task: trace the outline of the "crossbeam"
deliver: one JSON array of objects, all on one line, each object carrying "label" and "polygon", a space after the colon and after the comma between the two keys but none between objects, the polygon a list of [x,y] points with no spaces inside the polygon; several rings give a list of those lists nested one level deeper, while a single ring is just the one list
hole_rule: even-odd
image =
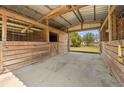
[{"label": "crossbeam", "polygon": [[[6,9],[2,7],[0,7],[0,14],[4,15],[2,14],[4,14],[8,17],[9,17],[19,20],[26,22],[30,24],[32,24],[38,27],[43,29],[47,29],[47,25],[40,23],[35,20],[32,19],[25,16],[23,16],[19,14],[17,14],[17,13],[12,11],[8,9]],[[56,33],[63,32],[62,30],[57,29],[50,26],[49,25],[49,30],[52,30],[56,32]]]},{"label": "crossbeam", "polygon": [[108,15],[107,15],[100,28],[100,32],[101,31],[107,22],[108,20],[108,16],[112,14],[117,7],[116,5],[113,5],[110,10]]},{"label": "crossbeam", "polygon": [[68,31],[69,33],[72,32],[78,32],[90,30],[99,29],[101,27],[99,26],[95,27],[89,27],[91,28],[87,27],[89,28],[78,29],[74,30],[70,30]]}]

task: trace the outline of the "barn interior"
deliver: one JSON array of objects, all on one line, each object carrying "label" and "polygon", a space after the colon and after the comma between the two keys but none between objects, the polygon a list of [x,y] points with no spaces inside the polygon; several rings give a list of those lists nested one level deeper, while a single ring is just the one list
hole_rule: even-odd
[{"label": "barn interior", "polygon": [[[124,5],[1,5],[0,8],[0,69],[0,86],[123,86],[124,80]],[[69,33],[90,30],[94,29],[98,29],[99,31],[100,43],[99,41],[100,50],[100,54],[79,53],[69,52],[70,38]]]}]

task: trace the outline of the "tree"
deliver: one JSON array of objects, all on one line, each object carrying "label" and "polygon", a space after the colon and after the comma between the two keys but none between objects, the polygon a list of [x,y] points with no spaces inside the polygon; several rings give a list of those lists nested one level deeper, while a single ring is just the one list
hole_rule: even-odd
[{"label": "tree", "polygon": [[89,44],[95,41],[95,37],[93,33],[87,32],[89,33],[87,33],[82,37],[82,41],[85,43],[86,43],[87,46],[89,46]]},{"label": "tree", "polygon": [[77,47],[80,46],[81,42],[81,37],[78,33],[74,32],[72,32],[71,34],[70,32],[70,37],[72,44],[73,47]]},{"label": "tree", "polygon": [[97,33],[95,36],[95,42],[99,42],[99,35]]}]

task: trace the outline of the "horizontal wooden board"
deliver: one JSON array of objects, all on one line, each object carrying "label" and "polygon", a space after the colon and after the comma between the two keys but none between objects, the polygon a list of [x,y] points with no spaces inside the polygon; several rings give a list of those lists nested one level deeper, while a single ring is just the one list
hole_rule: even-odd
[{"label": "horizontal wooden board", "polygon": [[[105,58],[110,68],[113,73],[113,74],[119,82],[124,83],[124,63],[123,61],[123,63],[120,63],[118,60],[118,44],[120,44],[119,41],[113,41],[111,42],[102,42],[102,55],[104,56],[104,60]],[[122,44],[123,49],[122,47],[123,60],[124,62],[124,49],[123,45],[124,47],[124,41]]]}]

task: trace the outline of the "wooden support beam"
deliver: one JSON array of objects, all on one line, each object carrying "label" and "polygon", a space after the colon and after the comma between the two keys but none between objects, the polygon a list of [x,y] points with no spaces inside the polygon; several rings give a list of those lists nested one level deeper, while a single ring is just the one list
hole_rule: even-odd
[{"label": "wooden support beam", "polygon": [[70,25],[72,25],[72,23],[70,22],[65,18],[61,15],[59,16]]},{"label": "wooden support beam", "polygon": [[[47,16],[42,17],[38,20],[36,21],[40,22],[47,19],[48,20],[53,17],[57,16],[59,16],[64,13],[66,13],[71,11],[76,10],[80,8],[85,6],[86,5],[82,6],[78,7],[80,6],[74,7],[73,7],[69,9],[68,8],[66,5],[60,5],[60,6],[56,8],[46,15]],[[30,25],[21,31],[24,32],[34,26],[33,25],[32,23],[31,25]],[[78,18],[78,16],[75,14],[76,15],[80,22],[80,18]],[[66,21],[69,23],[67,20]],[[58,14],[59,14],[60,15],[58,15]],[[52,17],[51,18],[51,16],[52,16]],[[64,18],[64,20],[65,20],[65,19]]]},{"label": "wooden support beam", "polygon": [[49,22],[50,21],[46,20],[47,27],[46,34],[46,41],[49,42]]},{"label": "wooden support beam", "polygon": [[100,30],[101,32],[107,22],[108,20],[108,15],[103,22],[101,26]]},{"label": "wooden support beam", "polygon": [[108,14],[103,22],[103,24],[101,26],[100,31],[102,31],[103,27],[104,27],[108,20],[108,15],[113,13],[117,7],[116,5],[113,5],[110,10]]},{"label": "wooden support beam", "polygon": [[[85,24],[91,24],[102,23],[104,21],[98,20],[86,20],[82,23]],[[70,28],[81,24],[78,24],[80,23],[72,25],[71,26],[67,26],[67,28]]]},{"label": "wooden support beam", "polygon": [[96,20],[96,6],[94,4],[94,20]]},{"label": "wooden support beam", "polygon": [[73,12],[74,14],[80,23],[81,23],[81,21],[79,17],[78,16],[74,10]]},{"label": "wooden support beam", "polygon": [[99,26],[97,27],[86,28],[74,30],[70,30],[68,31],[69,33],[72,32],[77,32],[89,30],[99,29],[101,27]]},{"label": "wooden support beam", "polygon": [[[61,15],[58,16],[60,17],[69,24],[72,25],[72,24]],[[54,10],[51,8],[47,5],[44,6],[46,7],[50,10]],[[56,22],[58,22],[57,20]],[[54,19],[54,21],[55,21],[55,20]],[[59,24],[60,24],[60,23],[59,22]],[[63,25],[63,24],[62,23],[62,25]],[[65,27],[65,26],[64,25],[64,27]]]},{"label": "wooden support beam", "polygon": [[[44,20],[48,18],[48,20],[53,18],[57,16],[59,16],[66,13],[73,11],[73,9],[72,8],[68,8],[66,5],[62,5],[53,10],[48,14],[42,18],[40,19],[43,20]],[[73,8],[76,9],[74,10],[80,9],[80,8],[88,6],[89,5],[79,5]]]},{"label": "wooden support beam", "polygon": [[116,33],[117,29],[116,22],[117,22],[116,18],[116,14],[114,12],[112,16],[113,24],[113,39],[116,40],[117,40],[116,36],[117,38],[117,31]]},{"label": "wooden support beam", "polygon": [[67,27],[68,39],[67,45],[68,51],[69,53],[70,51],[70,37],[69,32]]},{"label": "wooden support beam", "polygon": [[112,14],[110,13],[111,9],[111,6],[108,6],[108,25],[109,37],[109,41],[112,41],[113,37],[112,39],[112,32],[113,34],[112,27]]},{"label": "wooden support beam", "polygon": [[7,16],[3,14],[2,17],[2,39],[0,45],[0,73],[4,70],[3,67],[3,52],[4,44],[7,39]]},{"label": "wooden support beam", "polygon": [[[40,22],[44,20],[48,20],[50,16],[55,15],[62,11],[65,11],[65,8],[67,8],[66,5],[61,5],[59,6],[46,15],[42,17],[41,17],[36,21]],[[32,24],[30,25],[21,31],[24,32],[34,26]]]},{"label": "wooden support beam", "polygon": [[2,17],[2,41],[6,41],[7,39],[7,19],[6,15],[3,14]]},{"label": "wooden support beam", "polygon": [[[0,7],[0,14],[4,14],[9,17],[20,20],[25,22],[29,22],[27,23],[32,24],[40,28],[45,29],[47,28],[47,25],[40,23],[35,20],[32,19],[25,16],[23,16],[19,14],[17,14],[17,13],[10,10],[6,9],[2,7]],[[60,32],[64,32],[60,30],[52,27],[50,26],[49,25],[49,29],[54,31],[58,33]]]},{"label": "wooden support beam", "polygon": [[76,17],[81,24],[82,22],[82,21],[76,13],[77,10],[75,9],[73,5],[71,7],[73,10],[73,12]]},{"label": "wooden support beam", "polygon": [[61,10],[61,13],[64,9],[65,11],[66,5],[61,5],[59,6],[46,15],[40,19],[41,21],[47,19],[47,21],[49,17],[50,19],[50,16],[55,15],[58,13],[60,13]]},{"label": "wooden support beam", "polygon": [[79,10],[79,8],[77,11],[80,17],[82,24],[84,21],[84,20]]}]

